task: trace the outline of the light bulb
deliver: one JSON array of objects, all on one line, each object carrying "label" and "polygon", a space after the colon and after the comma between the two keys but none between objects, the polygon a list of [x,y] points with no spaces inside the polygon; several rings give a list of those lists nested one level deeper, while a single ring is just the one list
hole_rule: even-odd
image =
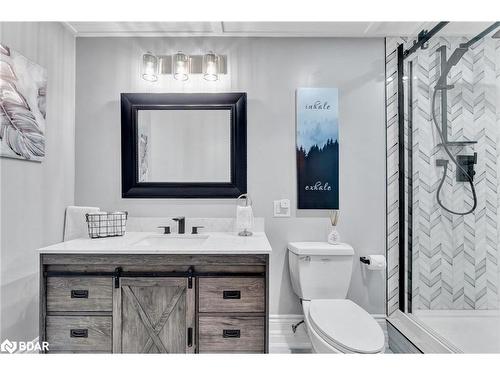
[{"label": "light bulb", "polygon": [[176,80],[184,81],[189,78],[190,68],[190,64],[189,57],[181,52],[176,53],[178,54],[173,55],[172,60],[173,58],[173,75]]},{"label": "light bulb", "polygon": [[153,82],[157,81],[158,77],[157,78],[158,66],[158,61],[157,57],[152,54],[151,52],[147,52],[147,53],[143,55],[142,68],[142,78],[147,81],[152,82]]},{"label": "light bulb", "polygon": [[214,52],[210,51],[210,52],[204,55],[203,58],[203,75],[205,80],[210,81],[216,81],[218,80],[219,68],[219,58]]}]

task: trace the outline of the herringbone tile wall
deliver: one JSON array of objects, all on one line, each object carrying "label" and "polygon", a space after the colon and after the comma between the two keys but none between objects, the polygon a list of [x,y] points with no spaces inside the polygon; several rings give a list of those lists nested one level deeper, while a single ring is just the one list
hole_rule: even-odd
[{"label": "herringbone tile wall", "polygon": [[[449,55],[465,38],[432,38],[426,50],[420,50],[411,57],[413,64],[413,93],[413,130],[412,134],[413,176],[413,189],[412,304],[414,309],[498,309],[499,262],[499,193],[500,175],[499,171],[500,145],[500,41],[486,38],[476,43],[451,72],[449,81],[456,87],[448,93],[448,133],[451,140],[475,140],[479,142],[473,147],[455,149],[460,153],[478,152],[478,163],[476,167],[475,184],[478,196],[478,207],[474,213],[466,216],[451,215],[441,209],[436,200],[436,192],[443,169],[435,166],[436,159],[444,156],[443,150],[437,146],[440,138],[431,122],[431,95],[439,74],[440,64],[439,55],[435,52],[439,46],[445,45]],[[386,41],[387,83],[387,109],[388,243],[388,314],[398,308],[398,233],[397,116],[397,86],[395,49],[399,43],[408,42],[400,38],[391,38]],[[455,181],[455,167],[451,163],[441,195],[443,201],[455,210],[464,210],[472,205],[472,197],[468,184]]]}]

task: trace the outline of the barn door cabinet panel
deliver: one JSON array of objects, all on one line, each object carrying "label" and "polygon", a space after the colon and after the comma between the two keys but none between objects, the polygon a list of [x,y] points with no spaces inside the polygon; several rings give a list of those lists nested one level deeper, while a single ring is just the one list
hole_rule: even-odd
[{"label": "barn door cabinet panel", "polygon": [[183,353],[194,352],[194,347],[192,339],[188,340],[189,330],[194,330],[195,318],[195,293],[193,287],[189,288],[187,278],[157,278],[152,277],[148,278],[121,278],[119,288],[115,288],[114,299],[115,309],[113,313],[114,324],[113,339],[113,351],[117,353]]},{"label": "barn door cabinet panel", "polygon": [[263,353],[268,351],[268,254],[217,255],[141,254],[40,254],[40,338],[49,342],[49,353],[69,352],[80,353]]}]

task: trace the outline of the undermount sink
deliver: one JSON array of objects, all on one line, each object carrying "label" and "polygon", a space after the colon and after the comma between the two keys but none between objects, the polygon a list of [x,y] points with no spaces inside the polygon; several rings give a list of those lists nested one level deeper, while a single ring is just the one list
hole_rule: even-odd
[{"label": "undermount sink", "polygon": [[152,247],[160,249],[175,249],[191,247],[196,247],[202,245],[209,237],[209,235],[201,234],[189,235],[191,234],[166,234],[164,235],[154,235],[144,238],[133,244],[133,246],[142,247]]}]

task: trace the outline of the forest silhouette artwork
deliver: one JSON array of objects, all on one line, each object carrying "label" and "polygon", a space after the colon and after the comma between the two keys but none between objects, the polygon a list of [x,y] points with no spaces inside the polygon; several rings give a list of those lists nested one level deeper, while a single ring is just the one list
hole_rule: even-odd
[{"label": "forest silhouette artwork", "polygon": [[338,168],[333,167],[338,165],[339,145],[337,140],[328,139],[325,145],[320,148],[316,143],[307,151],[301,147],[297,149],[298,189],[298,195],[299,209],[304,208],[331,209],[338,209],[339,204],[338,199]]},{"label": "forest silhouette artwork", "polygon": [[297,165],[298,209],[339,209],[339,175],[338,171],[339,161],[338,122],[338,89],[332,88],[299,88],[297,92],[297,140],[296,151]]}]

